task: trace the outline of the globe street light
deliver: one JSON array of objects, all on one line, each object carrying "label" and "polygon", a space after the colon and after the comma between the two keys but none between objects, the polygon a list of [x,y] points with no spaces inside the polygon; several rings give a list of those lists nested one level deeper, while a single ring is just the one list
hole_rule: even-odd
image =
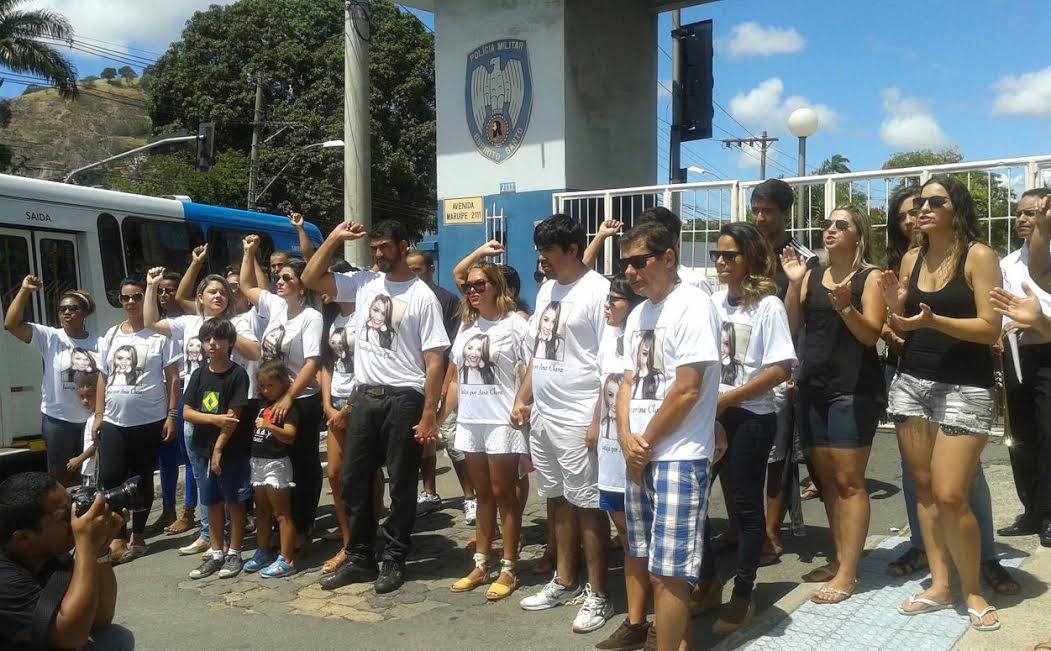
[{"label": "globe street light", "polygon": [[791,133],[799,139],[799,146],[798,177],[806,176],[805,157],[806,138],[813,135],[816,131],[818,127],[818,114],[812,108],[804,107],[795,110],[790,115],[788,119],[788,127]]}]

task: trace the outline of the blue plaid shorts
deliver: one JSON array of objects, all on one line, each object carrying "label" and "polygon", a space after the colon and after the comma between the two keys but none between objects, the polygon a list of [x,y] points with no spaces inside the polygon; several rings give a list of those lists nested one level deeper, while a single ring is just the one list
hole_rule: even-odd
[{"label": "blue plaid shorts", "polygon": [[700,570],[709,488],[708,460],[660,461],[650,463],[645,470],[642,487],[629,480],[626,484],[625,501],[629,554],[637,558],[648,558],[648,571],[655,576],[678,577],[696,581]]}]

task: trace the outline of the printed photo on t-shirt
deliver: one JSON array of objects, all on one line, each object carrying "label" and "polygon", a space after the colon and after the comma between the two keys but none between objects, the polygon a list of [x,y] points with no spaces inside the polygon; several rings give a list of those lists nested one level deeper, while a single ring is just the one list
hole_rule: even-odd
[{"label": "printed photo on t-shirt", "polygon": [[751,325],[724,321],[721,327],[721,384],[735,386],[744,373],[744,362],[746,357],[752,329]]},{"label": "printed photo on t-shirt", "polygon": [[184,348],[184,370],[187,377],[193,373],[200,365],[202,358],[202,347],[201,340],[197,336],[187,339]]},{"label": "printed photo on t-shirt", "polygon": [[664,366],[663,351],[665,332],[663,328],[648,330],[642,330],[635,334],[634,357],[634,378],[632,390],[632,398],[640,400],[662,400],[665,394],[667,379]]},{"label": "printed photo on t-shirt", "polygon": [[602,387],[603,415],[600,424],[600,433],[602,438],[617,440],[616,407],[616,401],[623,379],[623,373],[611,373],[606,378]]},{"label": "printed photo on t-shirt", "polygon": [[66,385],[72,385],[74,381],[75,372],[83,372],[94,373],[98,371],[96,353],[80,347],[72,347],[66,349],[60,354],[59,365],[62,381]]},{"label": "printed photo on t-shirt", "polygon": [[556,360],[563,361],[565,352],[565,337],[566,323],[572,308],[572,303],[561,301],[552,301],[540,312],[533,354],[536,359]]},{"label": "printed photo on t-shirt", "polygon": [[496,378],[494,366],[490,359],[490,340],[487,334],[477,333],[465,342],[461,353],[462,365],[460,372],[460,382],[466,385],[496,385]]},{"label": "printed photo on t-shirt", "polygon": [[132,345],[128,344],[116,347],[111,354],[110,369],[107,385],[116,387],[125,386],[132,387],[136,386],[142,378],[149,348],[145,345]]},{"label": "printed photo on t-shirt", "polygon": [[365,315],[365,322],[360,335],[363,341],[371,343],[388,350],[395,350],[397,333],[407,309],[406,302],[386,295],[377,293],[367,300],[368,310]]},{"label": "printed photo on t-shirt", "polygon": [[330,333],[328,343],[333,355],[335,371],[341,373],[353,373],[353,361],[354,337],[352,328],[333,328]]},{"label": "printed photo on t-shirt", "polygon": [[261,356],[263,362],[275,360],[283,362],[287,356],[287,346],[284,346],[285,333],[285,329],[283,325],[279,325],[264,334],[261,344]]}]

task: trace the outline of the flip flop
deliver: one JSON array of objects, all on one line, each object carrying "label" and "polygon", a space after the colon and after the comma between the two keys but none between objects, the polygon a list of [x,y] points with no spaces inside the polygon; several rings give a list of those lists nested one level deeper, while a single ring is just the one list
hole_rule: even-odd
[{"label": "flip flop", "polygon": [[1045,641],[1035,645],[1031,645],[1026,647],[1026,651],[1051,651],[1051,641]]},{"label": "flip flop", "polygon": [[968,608],[968,614],[974,617],[978,620],[978,624],[971,623],[972,628],[981,632],[991,632],[1001,629],[1001,624],[999,619],[990,624],[983,624],[984,617],[991,612],[995,613],[998,610],[993,606],[988,606],[980,612],[974,609]]},{"label": "flip flop", "polygon": [[[814,603],[822,605],[830,605],[840,603],[853,595],[854,590],[853,586],[850,591],[846,591],[835,588],[826,583],[809,599]],[[829,596],[831,598],[819,599],[819,595],[824,595]]]},{"label": "flip flop", "polygon": [[826,583],[830,581],[835,577],[836,573],[829,568],[828,565],[824,565],[808,572],[801,577],[801,581],[809,583]]},{"label": "flip flop", "polygon": [[1009,596],[1017,594],[1020,590],[1020,584],[1000,562],[994,559],[994,560],[985,561],[981,563],[981,573],[982,577],[986,582],[996,593]]},{"label": "flip flop", "polygon": [[908,576],[920,570],[927,569],[928,565],[924,550],[911,547],[895,560],[889,563],[886,571],[888,575],[897,578]]},{"label": "flip flop", "polygon": [[943,610],[955,608],[953,603],[940,603],[933,600],[917,596],[912,594],[907,601],[908,604],[920,604],[924,607],[916,610],[905,610],[900,603],[897,607],[897,611],[902,615],[907,616],[912,616],[931,613]]}]

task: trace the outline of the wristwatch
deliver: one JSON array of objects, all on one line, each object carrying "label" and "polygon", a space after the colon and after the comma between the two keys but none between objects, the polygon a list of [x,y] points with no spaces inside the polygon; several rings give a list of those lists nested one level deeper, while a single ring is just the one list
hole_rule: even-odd
[{"label": "wristwatch", "polygon": [[842,316],[846,316],[849,312],[853,310],[853,306],[852,305],[848,305],[836,311]]}]

